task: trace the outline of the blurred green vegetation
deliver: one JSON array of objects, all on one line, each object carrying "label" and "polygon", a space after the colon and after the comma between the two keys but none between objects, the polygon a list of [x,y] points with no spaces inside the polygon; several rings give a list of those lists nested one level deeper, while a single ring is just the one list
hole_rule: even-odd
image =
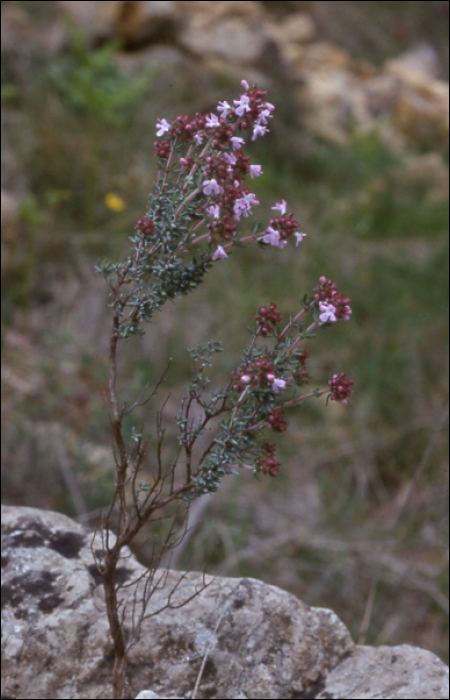
[{"label": "blurred green vegetation", "polygon": [[[445,434],[448,387],[448,201],[435,195],[435,181],[407,177],[407,161],[424,153],[393,154],[376,134],[356,135],[346,149],[316,140],[302,129],[301,114],[293,118],[290,87],[282,87],[269,95],[282,125],[253,149],[253,161],[263,165],[264,177],[251,182],[261,204],[256,217],[267,222],[273,204],[285,198],[309,235],[296,250],[262,250],[250,245],[219,264],[195,294],[169,306],[150,327],[144,341],[132,340],[122,350],[123,398],[134,399],[144,382],[155,383],[170,356],[173,360],[165,387],[172,393],[167,406],[170,450],[170,419],[189,378],[190,361],[185,347],[211,339],[224,341],[226,352],[218,356],[215,368],[218,381],[225,381],[238,361],[257,307],[274,300],[287,317],[322,274],[335,279],[339,289],[352,299],[353,319],[324,330],[309,346],[314,386],[323,385],[334,371],[344,371],[355,380],[355,393],[346,408],[312,400],[293,415],[289,431],[279,441],[284,467],[279,479],[256,484],[246,473],[229,483],[184,553],[179,566],[202,568],[209,559],[218,573],[257,576],[287,588],[309,603],[334,608],[358,640],[370,643],[411,643],[427,647],[448,661],[448,445]],[[76,31],[64,53],[50,59],[37,50],[25,64],[6,52],[2,56],[2,100],[7,143],[27,178],[17,227],[4,232],[5,257],[2,266],[2,334],[5,374],[2,391],[2,482],[4,502],[57,509],[76,516],[78,510],[62,463],[69,462],[87,512],[106,505],[112,489],[109,425],[106,403],[108,314],[106,290],[92,269],[100,257],[122,258],[134,223],[144,212],[154,172],[153,145],[157,117],[211,110],[218,99],[233,99],[240,87],[224,76],[174,78],[163,60],[134,73],[121,66],[116,43],[91,50]],[[135,418],[154,433],[154,403]],[[305,524],[309,536],[282,537],[295,524]],[[112,211],[104,197],[112,192],[124,206]],[[318,502],[316,512],[306,496],[311,487]]]}]

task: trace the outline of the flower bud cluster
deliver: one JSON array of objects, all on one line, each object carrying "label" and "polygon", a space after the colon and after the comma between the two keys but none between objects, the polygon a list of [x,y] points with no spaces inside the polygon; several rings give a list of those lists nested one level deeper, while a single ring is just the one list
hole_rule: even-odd
[{"label": "flower bud cluster", "polygon": [[267,419],[267,422],[270,428],[274,430],[279,433],[283,432],[288,428],[289,422],[284,419],[284,411],[279,408],[270,413]]},{"label": "flower bud cluster", "polygon": [[334,374],[332,378],[328,383],[331,389],[331,400],[335,400],[343,404],[347,404],[347,397],[351,395],[354,391],[353,386],[355,381],[347,379],[345,373],[338,374]]},{"label": "flower bud cluster", "polygon": [[256,462],[256,472],[262,473],[263,475],[267,475],[274,477],[278,474],[279,468],[282,462],[276,461],[275,456],[276,448],[276,444],[265,441],[263,448],[266,453],[265,455],[259,458]]},{"label": "flower bud cluster", "polygon": [[328,280],[323,276],[319,278],[319,285],[314,288],[314,296],[318,303],[320,309],[328,318],[321,318],[321,320],[329,320],[334,321],[338,319],[343,320],[349,320],[352,312],[350,304],[350,299],[337,292],[335,283],[332,279]]},{"label": "flower bud cluster", "polygon": [[166,139],[160,142],[155,142],[154,146],[155,154],[160,160],[164,160],[168,159],[171,152],[171,145],[169,140]]},{"label": "flower bud cluster", "polygon": [[[284,432],[290,423],[285,419],[285,410],[307,399],[329,393],[329,398],[345,404],[348,396],[353,392],[353,381],[346,378],[345,374],[334,375],[328,383],[329,389],[316,389],[309,394],[298,395],[297,389],[311,382],[306,365],[310,353],[299,345],[321,321],[317,319],[315,309],[317,304],[331,305],[330,299],[336,303],[336,309],[346,306],[345,313],[340,314],[336,310],[336,315],[344,319],[350,314],[349,300],[338,294],[334,282],[321,277],[313,301],[308,303],[305,297],[304,310],[292,318],[281,333],[277,328],[283,317],[274,303],[260,307],[255,315],[256,329],[240,367],[233,372],[231,386],[234,392],[234,411],[232,423],[236,441],[245,436],[247,443],[239,452],[241,460],[245,453],[255,452],[256,436],[260,430],[270,429],[278,433]],[[261,449],[268,453],[254,462],[255,473],[273,476],[278,473],[280,464],[275,460],[274,453],[275,445],[266,442]],[[257,346],[257,339],[262,336],[273,340],[272,348],[267,347],[263,350]],[[305,328],[303,318],[308,312],[313,316],[313,323]]]},{"label": "flower bud cluster", "polygon": [[257,323],[258,329],[261,334],[265,336],[269,333],[273,332],[277,326],[282,320],[282,314],[277,309],[276,304],[271,303],[269,307],[260,307],[257,314],[254,317]]},{"label": "flower bud cluster", "polygon": [[235,370],[233,380],[233,388],[239,391],[249,388],[253,389],[256,388],[266,389],[270,388],[277,394],[280,388],[284,389],[286,385],[286,381],[276,376],[276,365],[270,360],[268,356],[262,356],[248,364],[242,370]]},{"label": "flower bud cluster", "polygon": [[310,383],[311,377],[308,372],[306,368],[306,361],[309,356],[309,352],[303,349],[295,353],[295,358],[297,361],[297,366],[293,372],[293,379],[297,386],[303,386]]},{"label": "flower bud cluster", "polygon": [[150,236],[154,234],[155,229],[154,222],[146,215],[142,220],[138,220],[133,229],[146,236]]}]

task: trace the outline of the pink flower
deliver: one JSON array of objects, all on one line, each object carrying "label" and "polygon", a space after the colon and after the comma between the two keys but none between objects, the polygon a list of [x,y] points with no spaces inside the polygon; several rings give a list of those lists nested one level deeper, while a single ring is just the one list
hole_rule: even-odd
[{"label": "pink flower", "polygon": [[295,232],[294,235],[296,238],[296,248],[301,241],[302,241],[303,237],[308,236],[306,235],[308,234],[304,233]]},{"label": "pink flower", "polygon": [[280,388],[281,389],[285,389],[286,385],[286,381],[282,379],[277,379],[275,378],[272,384],[272,388],[274,392],[274,393],[278,393]]},{"label": "pink flower", "polygon": [[235,103],[236,107],[235,111],[238,116],[242,116],[251,109],[249,105],[249,97],[246,95],[242,95],[240,99],[238,100],[234,100],[234,105]]},{"label": "pink flower", "polygon": [[158,120],[156,124],[158,130],[157,133],[157,137],[161,136],[165,133],[170,130],[170,125],[167,121],[165,118]]},{"label": "pink flower", "polygon": [[218,219],[220,215],[220,208],[218,204],[216,204],[216,205],[208,207],[207,210],[208,213],[216,219]]},{"label": "pink flower", "polygon": [[233,153],[224,153],[224,158],[230,166],[235,165],[237,161],[237,158],[235,154]]},{"label": "pink flower", "polygon": [[205,180],[203,183],[203,193],[207,195],[212,194],[213,191],[216,195],[220,194],[223,190],[223,188],[219,185],[215,179],[210,179],[212,180]]},{"label": "pink flower", "polygon": [[282,216],[283,215],[284,215],[286,211],[286,207],[287,205],[285,200],[281,200],[283,201],[281,203],[277,203],[276,205],[272,207],[272,210],[279,210]]},{"label": "pink flower", "polygon": [[335,308],[335,315],[338,320],[349,320],[352,313],[352,310],[350,304],[350,299],[343,296],[343,294],[337,292],[335,283],[332,279],[328,280],[323,275],[319,279],[319,285],[314,288],[314,296],[319,301],[330,302]]},{"label": "pink flower", "polygon": [[270,113],[271,110],[267,109],[264,109],[260,114],[256,121],[257,124],[266,124],[267,122],[267,118],[273,117]]},{"label": "pink flower", "polygon": [[233,109],[226,100],[222,102],[219,102],[217,108],[220,113],[221,111],[221,117],[225,119],[227,117],[228,111],[232,110]]},{"label": "pink flower", "polygon": [[211,113],[210,115],[206,117],[205,123],[207,128],[214,128],[220,126],[220,123],[218,118],[216,114]]},{"label": "pink flower", "polygon": [[234,149],[237,150],[241,147],[240,146],[245,144],[245,142],[243,138],[239,137],[231,137],[230,141],[231,141],[232,144]]},{"label": "pink flower", "polygon": [[244,198],[248,205],[251,206],[255,206],[259,204],[259,202],[260,201],[256,200],[255,195],[254,193],[247,193],[249,194],[244,194]]},{"label": "pink flower", "polygon": [[253,131],[252,139],[250,140],[254,141],[257,137],[257,136],[261,136],[270,130],[266,126],[258,124],[255,124]]},{"label": "pink flower", "polygon": [[267,231],[266,235],[262,239],[264,242],[279,248],[282,249],[286,245],[287,241],[282,240],[278,231],[269,226],[266,231]]},{"label": "pink flower", "polygon": [[240,219],[242,214],[246,219],[248,217],[250,208],[246,201],[243,199],[237,199],[234,204],[233,210],[235,214],[235,218]]},{"label": "pink flower", "polygon": [[241,85],[245,88],[243,89],[247,90],[249,89],[249,85],[247,81],[244,78],[242,81],[241,79]]},{"label": "pink flower", "polygon": [[251,210],[251,205],[258,205],[259,201],[255,197],[254,193],[247,193],[243,197],[236,200],[233,208],[236,216],[239,218],[242,215],[247,218]]},{"label": "pink flower", "polygon": [[272,381],[272,388],[274,392],[274,393],[278,393],[280,388],[283,389],[286,387],[286,381],[282,379],[277,379],[275,375],[272,373],[267,373],[266,377],[271,383]]},{"label": "pink flower", "polygon": [[328,321],[332,322],[336,321],[335,311],[336,311],[335,307],[331,304],[326,302],[319,302],[319,306],[321,313],[319,317],[320,321],[324,323]]},{"label": "pink flower", "polygon": [[250,169],[249,173],[252,180],[254,178],[252,177],[257,177],[263,174],[262,170],[261,169],[262,165],[250,165]]},{"label": "pink flower", "polygon": [[215,252],[212,256],[211,260],[215,261],[219,259],[223,259],[228,258],[228,256],[222,246],[218,246],[217,250]]}]

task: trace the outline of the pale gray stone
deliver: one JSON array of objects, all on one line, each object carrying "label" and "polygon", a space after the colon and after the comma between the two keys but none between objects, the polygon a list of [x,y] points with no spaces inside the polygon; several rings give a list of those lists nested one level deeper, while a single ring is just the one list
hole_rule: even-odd
[{"label": "pale gray stone", "polygon": [[[354,645],[345,626],[331,610],[309,607],[282,589],[251,578],[205,578],[205,589],[202,573],[159,572],[166,587],[156,590],[148,611],[158,610],[178,582],[172,602],[181,603],[198,590],[198,596],[179,609],[167,609],[143,623],[140,637],[130,651],[125,697],[135,697],[145,689],[154,694],[141,697],[190,697],[204,663],[196,698],[286,698],[305,697],[448,698],[448,667],[430,652],[408,646],[374,648]],[[99,573],[92,560],[91,547],[98,552],[103,548],[100,538],[62,514],[22,507],[2,507],[2,694],[10,698],[32,699],[101,698],[110,697],[112,652]],[[121,580],[128,583],[145,570],[127,551],[118,572]],[[131,630],[130,605],[126,615],[126,630]]]},{"label": "pale gray stone", "polygon": [[358,699],[381,698],[413,700],[440,698],[449,698],[449,669],[434,655],[428,651],[407,645],[393,647],[383,646],[375,648],[367,646],[357,646],[349,658],[345,659],[327,676],[323,691],[317,695],[317,699],[336,698],[353,698]]},{"label": "pale gray stone", "polygon": [[169,698],[168,696],[164,697],[164,698],[156,694],[150,690],[143,690],[138,695],[135,700],[184,700],[176,696],[172,696]]}]

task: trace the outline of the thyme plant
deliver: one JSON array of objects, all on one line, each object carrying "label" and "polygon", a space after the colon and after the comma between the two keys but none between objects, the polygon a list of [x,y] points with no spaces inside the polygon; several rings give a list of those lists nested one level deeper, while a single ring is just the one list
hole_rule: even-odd
[{"label": "thyme plant", "polygon": [[[148,579],[140,603],[139,624],[128,625],[116,570],[126,548],[144,526],[159,523],[169,505],[187,504],[200,495],[217,491],[223,477],[246,467],[258,475],[276,477],[280,467],[271,434],[284,432],[288,426],[286,412],[310,398],[328,394],[328,398],[345,404],[354,384],[342,373],[333,375],[325,388],[304,391],[311,380],[307,366],[309,353],[303,346],[316,329],[351,317],[350,300],[337,291],[334,281],[321,276],[311,295],[304,295],[302,306],[285,321],[274,303],[259,308],[254,315],[254,332],[226,386],[211,391],[205,371],[222,347],[213,341],[191,349],[193,372],[188,392],[174,421],[178,427],[179,452],[173,461],[165,465],[162,448],[164,429],[158,412],[158,447],[154,456],[147,455],[147,442],[135,429],[128,444],[123,430],[123,418],[150,398],[141,396],[131,406],[121,405],[118,398],[117,351],[124,340],[144,334],[144,327],[167,302],[194,291],[208,272],[228,259],[232,250],[248,243],[279,248],[299,245],[305,236],[284,200],[271,208],[276,212],[264,231],[255,225],[251,233],[242,234],[240,222],[249,217],[258,202],[246,183],[262,175],[261,166],[252,164],[244,151],[248,137],[253,141],[266,133],[275,108],[266,99],[266,92],[242,80],[243,93],[231,104],[219,101],[216,114],[177,117],[170,123],[165,119],[158,120],[155,152],[160,164],[145,216],[134,225],[130,254],[123,263],[102,262],[96,269],[108,282],[112,324],[109,355],[109,398],[116,470],[116,485],[113,501],[98,525],[103,538],[103,551],[93,553],[103,581],[111,638],[114,646],[113,697],[123,698],[127,653],[137,638],[152,593],[160,583],[156,565],[147,572]],[[160,557],[176,545],[172,527],[159,548]],[[153,476],[149,482],[139,480],[144,467]]]}]

